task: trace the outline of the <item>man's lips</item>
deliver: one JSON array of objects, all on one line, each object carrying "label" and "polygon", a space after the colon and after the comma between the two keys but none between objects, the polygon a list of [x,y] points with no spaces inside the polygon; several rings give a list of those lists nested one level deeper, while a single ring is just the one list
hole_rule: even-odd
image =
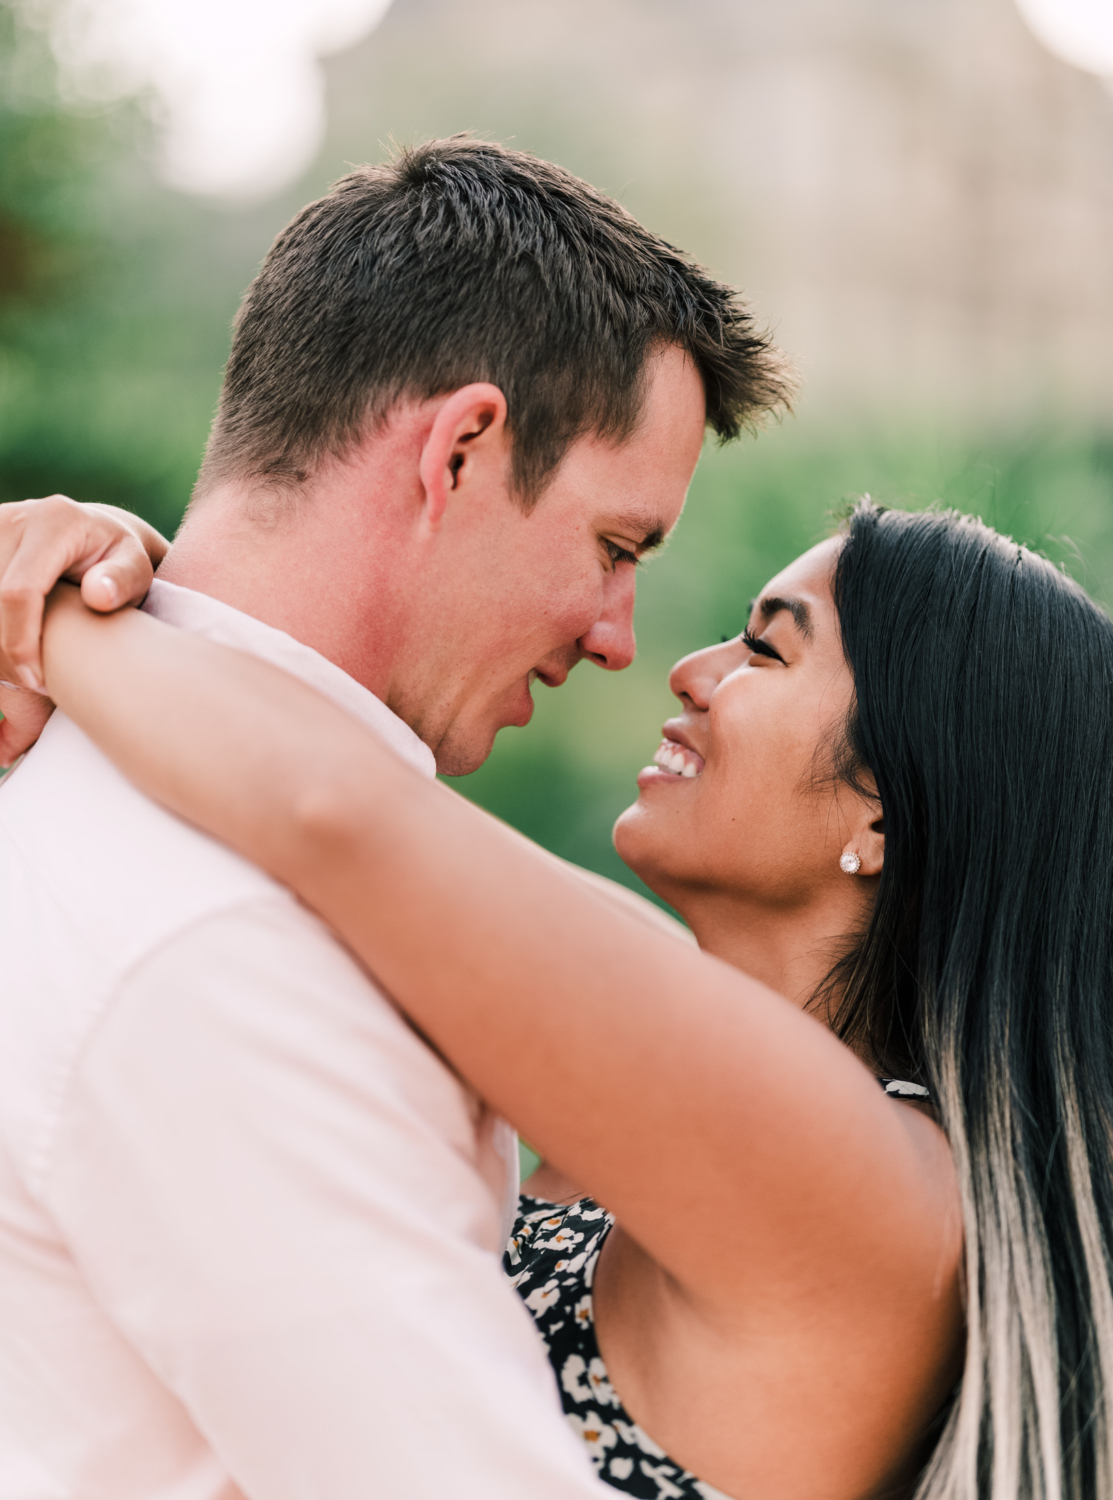
[{"label": "man's lips", "polygon": [[531,671],[526,678],[522,681],[517,703],[512,711],[513,715],[503,727],[525,727],[531,720],[535,706],[532,694],[532,687],[536,674]]},{"label": "man's lips", "polygon": [[535,680],[540,680],[545,686],[555,688],[564,684],[573,668],[577,663],[578,657],[566,662],[562,661],[543,667],[538,666],[532,669],[528,675],[528,679],[531,685]]},{"label": "man's lips", "polygon": [[549,666],[532,668],[508,690],[508,696],[501,700],[505,706],[500,717],[499,728],[526,726],[531,720],[535,706],[531,690],[536,681],[548,687],[559,687],[565,682],[575,662],[567,664],[561,663]]}]

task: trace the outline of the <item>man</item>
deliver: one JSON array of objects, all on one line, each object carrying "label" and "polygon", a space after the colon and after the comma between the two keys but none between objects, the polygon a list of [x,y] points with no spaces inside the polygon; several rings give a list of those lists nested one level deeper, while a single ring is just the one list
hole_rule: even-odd
[{"label": "man", "polygon": [[[516,1185],[512,1137],[422,1043],[322,926],[269,878],[143,799],[60,714],[0,791],[0,1496],[128,1500],[345,1500],[363,1495],[542,1499],[595,1493],[588,1466],[560,1419],[542,1354],[496,1263]],[[780,363],[731,294],[574,177],[524,155],[457,138],[350,175],[281,234],[239,312],[222,398],[191,508],[144,605],[161,618],[274,660],[336,699],[424,770],[463,774],[483,762],[500,727],[528,722],[534,679],[556,687],[582,658],[617,671],[633,659],[634,566],[676,524],[707,422],[724,438],[787,394]],[[42,593],[65,571],[100,608],[145,592],[144,562],[115,518],[60,503],[12,507],[0,532],[0,653],[33,686]],[[30,695],[3,688],[7,760],[35,735],[43,711]]]}]

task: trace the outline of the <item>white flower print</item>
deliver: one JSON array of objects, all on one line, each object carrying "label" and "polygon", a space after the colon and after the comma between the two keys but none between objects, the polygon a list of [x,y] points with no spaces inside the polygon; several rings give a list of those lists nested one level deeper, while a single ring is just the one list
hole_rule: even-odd
[{"label": "white flower print", "polygon": [[650,1456],[664,1461],[668,1457],[663,1450],[636,1424],[616,1418],[615,1425],[620,1435],[629,1446],[638,1448],[644,1453]]},{"label": "white flower print", "polygon": [[588,1447],[590,1457],[597,1468],[605,1462],[607,1449],[615,1446],[617,1439],[614,1428],[606,1423],[596,1413],[590,1412],[583,1417],[573,1413],[566,1414],[569,1421]]},{"label": "white flower print", "polygon": [[568,1356],[561,1369],[560,1379],[563,1390],[577,1402],[585,1402],[592,1400],[592,1388],[582,1380],[588,1374],[588,1367],[581,1355],[574,1353]]},{"label": "white flower print", "polygon": [[539,1316],[558,1301],[560,1293],[559,1285],[555,1280],[551,1280],[543,1287],[537,1288],[524,1299],[527,1307],[534,1313],[535,1317]]},{"label": "white flower print", "polygon": [[684,1500],[684,1491],[672,1482],[671,1476],[675,1475],[679,1472],[674,1467],[666,1465],[654,1466],[643,1460],[640,1464],[641,1472],[654,1481],[658,1486],[658,1495],[655,1500]]},{"label": "white flower print", "polygon": [[538,1251],[551,1250],[562,1251],[571,1249],[575,1245],[583,1241],[585,1236],[563,1227],[555,1232],[549,1239],[535,1241],[533,1248]]},{"label": "white flower print", "polygon": [[604,1364],[601,1358],[593,1358],[588,1365],[588,1380],[595,1400],[601,1405],[609,1405],[614,1407],[621,1408],[621,1403],[611,1384]]},{"label": "white flower print", "polygon": [[503,1259],[504,1268],[537,1321],[559,1384],[563,1413],[585,1445],[600,1477],[617,1490],[642,1494],[654,1491],[655,1500],[727,1500],[712,1489],[694,1489],[695,1477],[672,1462],[655,1442],[630,1419],[611,1383],[595,1337],[592,1281],[601,1248],[614,1219],[588,1199],[568,1210],[545,1204],[518,1219]]}]

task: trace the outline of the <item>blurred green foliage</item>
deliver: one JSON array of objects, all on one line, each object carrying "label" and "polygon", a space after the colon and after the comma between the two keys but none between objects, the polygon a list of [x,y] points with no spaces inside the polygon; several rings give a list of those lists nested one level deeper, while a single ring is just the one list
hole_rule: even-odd
[{"label": "blurred green foliage", "polygon": [[141,511],[163,528],[174,529],[188,495],[219,385],[231,316],[259,251],[234,253],[242,223],[162,189],[148,167],[150,126],[135,104],[76,112],[60,106],[50,50],[43,34],[19,22],[17,11],[0,3],[0,501],[61,490],[87,500],[115,501]]},{"label": "blurred green foliage", "polygon": [[[172,532],[187,499],[216,399],[234,306],[274,233],[300,202],[344,168],[340,159],[276,201],[257,208],[219,209],[175,195],[157,184],[149,164],[149,128],[137,106],[71,113],[58,102],[49,48],[39,33],[21,26],[0,0],[0,500],[60,491],[128,505]],[[635,773],[651,756],[670,704],[667,669],[682,654],[742,628],[748,601],[774,572],[828,530],[833,509],[863,491],[882,503],[919,506],[939,501],[968,510],[1063,562],[1101,600],[1113,603],[1113,433],[1052,426],[987,432],[869,422],[834,427],[804,406],[800,417],[724,451],[708,448],[696,476],[685,517],[666,553],[646,566],[638,593],[639,658],[629,671],[614,677],[582,664],[558,695],[538,687],[535,720],[527,730],[504,730],[488,764],[455,785],[556,852],[636,886],[611,849],[610,824],[633,795]],[[564,126],[541,113],[533,135],[518,142],[554,152]],[[593,174],[580,113],[570,166]],[[669,211],[680,219],[697,211],[681,196]],[[662,225],[682,241],[681,224]]]}]

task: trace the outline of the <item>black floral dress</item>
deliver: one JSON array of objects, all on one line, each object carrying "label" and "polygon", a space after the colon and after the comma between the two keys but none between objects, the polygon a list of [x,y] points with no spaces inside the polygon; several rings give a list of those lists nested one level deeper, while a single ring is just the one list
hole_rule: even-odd
[{"label": "black floral dress", "polygon": [[[565,1416],[586,1445],[598,1476],[620,1492],[646,1500],[730,1500],[722,1493],[675,1462],[631,1419],[610,1382],[596,1339],[592,1295],[594,1271],[604,1242],[615,1221],[612,1215],[588,1198],[566,1207],[522,1195],[519,1214],[503,1260],[504,1268],[537,1323],[555,1373]],[[891,1097],[930,1100],[929,1090],[917,1084],[880,1078],[879,1083]]]}]

